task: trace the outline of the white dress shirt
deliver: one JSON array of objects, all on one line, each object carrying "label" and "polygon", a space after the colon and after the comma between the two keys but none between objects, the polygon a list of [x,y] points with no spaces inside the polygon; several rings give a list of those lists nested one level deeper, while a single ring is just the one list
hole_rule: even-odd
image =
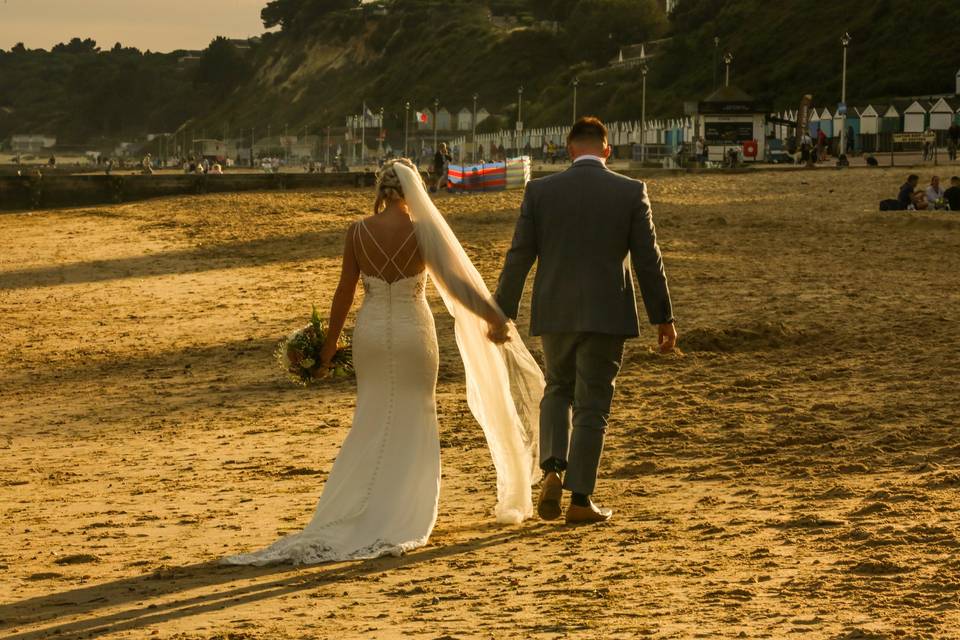
[{"label": "white dress shirt", "polygon": [[593,155],[581,155],[576,158],[573,162],[575,165],[577,162],[589,160],[599,162],[605,165],[606,159],[599,156]]}]

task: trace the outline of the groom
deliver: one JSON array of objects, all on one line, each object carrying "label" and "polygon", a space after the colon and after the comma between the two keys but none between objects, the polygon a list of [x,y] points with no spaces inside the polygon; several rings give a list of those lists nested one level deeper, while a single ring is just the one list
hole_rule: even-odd
[{"label": "groom", "polygon": [[670,296],[644,183],[609,171],[605,163],[611,152],[605,127],[599,119],[587,116],[574,123],[566,143],[573,164],[566,171],[528,183],[511,248],[507,254],[495,297],[506,315],[516,320],[525,280],[534,262],[539,262],[533,288],[531,334],[541,336],[546,368],[546,386],[540,412],[541,468],[546,472],[538,504],[538,514],[547,521],[560,517],[562,489],[573,492],[566,514],[567,523],[590,523],[608,520],[613,511],[597,507],[589,498],[593,494],[617,374],[621,366],[625,339],[640,335],[630,262],[636,272],[649,321],[658,326],[660,351],[671,352],[677,340]]}]

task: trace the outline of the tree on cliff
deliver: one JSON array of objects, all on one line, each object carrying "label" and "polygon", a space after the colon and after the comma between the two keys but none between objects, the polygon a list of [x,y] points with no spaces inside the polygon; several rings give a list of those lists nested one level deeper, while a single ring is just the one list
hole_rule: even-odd
[{"label": "tree on cliff", "polygon": [[333,12],[354,8],[360,6],[361,0],[272,0],[261,10],[261,18],[266,29],[280,26],[284,30],[299,22],[307,24],[314,19]]}]

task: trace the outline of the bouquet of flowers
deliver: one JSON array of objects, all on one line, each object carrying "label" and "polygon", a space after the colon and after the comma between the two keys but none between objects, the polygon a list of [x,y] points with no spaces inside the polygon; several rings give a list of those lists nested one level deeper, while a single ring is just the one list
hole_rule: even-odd
[{"label": "bouquet of flowers", "polygon": [[282,369],[288,374],[294,383],[303,386],[320,379],[332,378],[337,379],[351,377],[354,373],[351,339],[347,336],[341,335],[336,353],[328,370],[320,370],[320,356],[327,332],[326,326],[314,306],[309,324],[280,341],[274,354]]}]

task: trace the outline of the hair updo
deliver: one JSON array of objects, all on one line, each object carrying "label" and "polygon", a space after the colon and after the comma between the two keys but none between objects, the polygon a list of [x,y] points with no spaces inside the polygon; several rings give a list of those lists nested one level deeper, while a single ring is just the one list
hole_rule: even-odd
[{"label": "hair updo", "polygon": [[377,193],[374,208],[374,214],[380,213],[390,201],[403,200],[404,196],[401,182],[394,165],[401,164],[413,170],[419,176],[419,170],[413,162],[406,158],[391,159],[384,163],[377,173],[376,179]]}]

